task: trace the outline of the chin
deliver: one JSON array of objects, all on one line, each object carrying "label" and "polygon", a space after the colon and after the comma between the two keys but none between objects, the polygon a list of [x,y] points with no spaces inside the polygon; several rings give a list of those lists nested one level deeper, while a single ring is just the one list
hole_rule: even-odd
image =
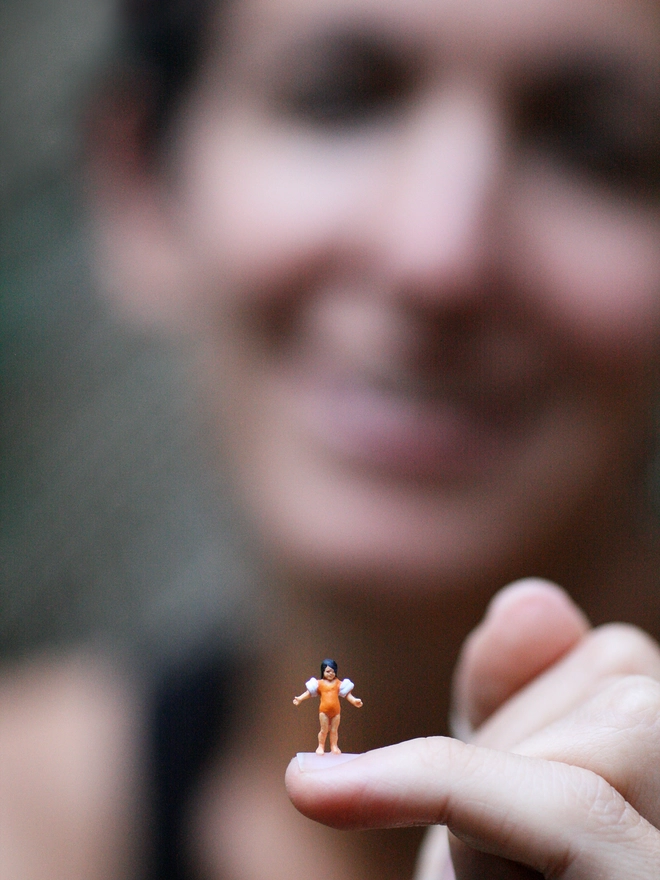
[{"label": "chin", "polygon": [[[446,457],[435,457],[432,473],[421,468],[419,455],[414,468],[404,468],[395,456],[369,457],[320,441],[310,432],[298,431],[295,420],[279,418],[282,408],[273,406],[273,419],[252,422],[252,431],[242,431],[232,450],[238,489],[268,557],[298,584],[314,583],[341,588],[383,591],[409,596],[458,590],[487,591],[521,576],[553,576],[561,571],[562,557],[586,539],[589,523],[597,520],[615,474],[616,446],[602,442],[603,425],[586,414],[581,419],[549,408],[526,431],[513,432],[491,457],[465,458],[460,467],[445,465]],[[560,540],[569,528],[571,541]]]},{"label": "chin", "polygon": [[395,594],[428,596],[429,592],[450,591],[497,579],[498,573],[509,569],[515,546],[511,539],[519,531],[496,514],[496,499],[483,499],[478,493],[430,491],[417,485],[363,486],[351,478],[344,481],[337,477],[321,486],[306,484],[298,477],[259,495],[260,504],[254,508],[258,533],[263,537],[268,556],[295,581],[340,589],[384,591]]}]

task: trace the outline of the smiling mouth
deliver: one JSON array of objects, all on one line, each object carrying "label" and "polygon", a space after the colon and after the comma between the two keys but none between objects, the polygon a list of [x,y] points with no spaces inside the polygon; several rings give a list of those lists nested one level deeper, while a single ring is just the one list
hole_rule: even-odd
[{"label": "smiling mouth", "polygon": [[482,384],[460,384],[448,389],[409,380],[394,382],[380,381],[364,376],[331,379],[313,374],[306,377],[296,395],[306,434],[322,447],[327,454],[347,465],[387,477],[443,482],[484,475],[517,444],[535,409],[529,401],[539,399],[539,392],[512,385],[502,388],[487,388]]}]

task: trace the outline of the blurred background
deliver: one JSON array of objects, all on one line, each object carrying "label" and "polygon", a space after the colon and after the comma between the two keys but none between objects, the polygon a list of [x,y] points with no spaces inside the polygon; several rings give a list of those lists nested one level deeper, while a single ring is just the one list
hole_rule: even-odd
[{"label": "blurred background", "polygon": [[48,649],[99,640],[119,649],[137,650],[155,657],[184,650],[211,630],[228,626],[248,578],[233,517],[223,497],[203,479],[193,411],[185,385],[185,364],[160,340],[135,333],[117,323],[93,286],[80,173],[80,113],[111,46],[115,26],[112,0],[2,0],[0,16],[0,663]]}]

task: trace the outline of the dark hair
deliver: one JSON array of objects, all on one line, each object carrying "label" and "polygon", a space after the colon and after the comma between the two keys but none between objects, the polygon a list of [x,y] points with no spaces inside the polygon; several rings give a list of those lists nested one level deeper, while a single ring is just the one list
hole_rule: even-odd
[{"label": "dark hair", "polygon": [[149,118],[145,121],[145,137],[153,143],[158,140],[171,117],[178,101],[197,71],[207,38],[209,19],[222,5],[223,0],[123,0],[121,14],[123,47],[128,56],[128,62],[147,92],[145,100]]},{"label": "dark hair", "polygon": [[329,658],[325,658],[321,663],[321,678],[323,678],[326,667],[331,667],[334,671],[336,676],[338,673],[338,669],[336,661]]}]

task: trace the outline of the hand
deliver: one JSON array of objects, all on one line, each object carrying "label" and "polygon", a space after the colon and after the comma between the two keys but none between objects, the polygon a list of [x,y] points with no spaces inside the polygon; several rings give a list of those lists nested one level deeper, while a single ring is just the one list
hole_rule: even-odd
[{"label": "hand", "polygon": [[[629,626],[613,625],[590,631],[586,619],[563,591],[547,583],[526,581],[503,590],[491,604],[485,620],[467,639],[455,677],[454,728],[473,743],[559,761],[593,770],[625,795],[637,776],[644,776],[652,791],[650,799],[656,802],[660,789],[654,765],[654,748],[644,756],[644,734],[634,718],[636,701],[648,701],[649,723],[656,723],[660,655],[657,645],[643,633]],[[520,877],[520,869],[505,869],[504,863],[450,839],[457,878]],[[434,829],[429,836],[418,880],[442,876],[438,868],[448,851],[445,829]],[[622,746],[622,754],[602,752],[602,766],[594,758],[602,729]],[[628,796],[627,800],[658,827],[657,815],[642,808],[643,804]],[[635,761],[635,748],[644,765],[627,773],[628,764]],[[609,728],[608,714],[619,729],[616,735]],[[543,729],[544,735],[532,736]]]},{"label": "hand", "polygon": [[[484,623],[468,641],[457,676],[457,720],[478,745],[441,738],[414,741],[374,752],[342,766],[315,774],[290,766],[286,780],[294,803],[309,816],[340,827],[384,827],[409,824],[445,824],[471,845],[452,845],[457,878],[561,877],[573,880],[628,877],[653,878],[660,876],[660,777],[655,768],[659,766],[660,652],[650,639],[631,627],[611,626],[589,632],[585,619],[565,595],[555,587],[537,584],[511,587],[495,600]],[[435,837],[422,860],[419,877],[449,878],[454,875],[447,859],[447,839]]]},{"label": "hand", "polygon": [[0,877],[5,880],[40,878],[51,880],[101,880],[135,876],[138,870],[135,828],[138,819],[138,760],[142,723],[142,694],[101,656],[91,653],[73,652],[69,654],[50,655],[4,667],[0,672]]}]

